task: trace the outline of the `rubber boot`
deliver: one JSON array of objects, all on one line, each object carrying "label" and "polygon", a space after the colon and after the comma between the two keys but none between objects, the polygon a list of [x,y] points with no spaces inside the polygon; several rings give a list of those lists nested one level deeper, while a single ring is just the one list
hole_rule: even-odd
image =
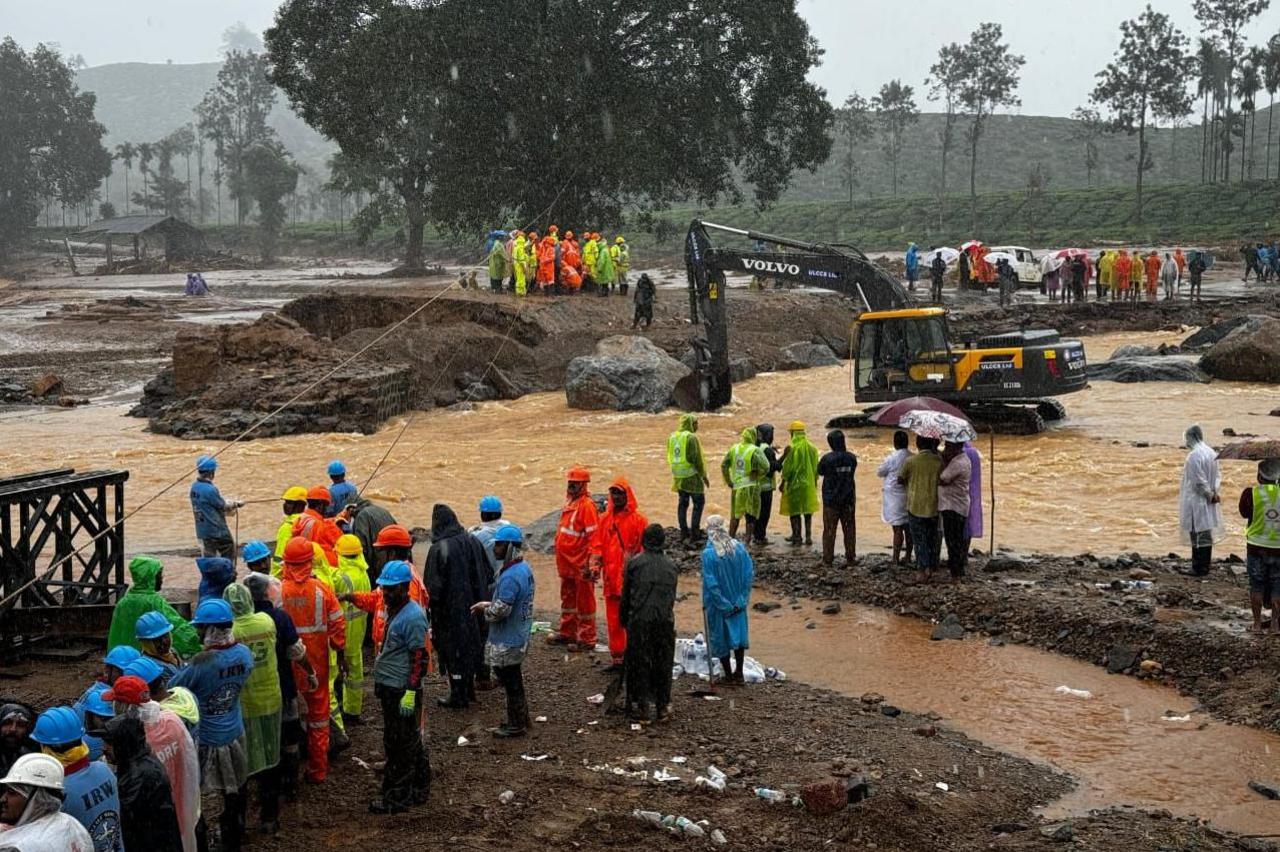
[{"label": "rubber boot", "polygon": [[529,722],[527,702],[523,697],[508,704],[507,723],[499,728],[494,734],[496,738],[510,738],[522,736],[526,733]]}]

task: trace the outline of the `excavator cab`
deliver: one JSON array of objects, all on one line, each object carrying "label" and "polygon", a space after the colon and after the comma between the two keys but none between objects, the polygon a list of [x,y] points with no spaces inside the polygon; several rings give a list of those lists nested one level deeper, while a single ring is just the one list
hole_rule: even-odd
[{"label": "excavator cab", "polygon": [[859,401],[888,401],[914,395],[945,395],[956,390],[956,358],[951,351],[945,312],[938,308],[908,309],[862,313],[854,329],[854,340],[851,349],[855,357],[854,384],[855,398]]}]

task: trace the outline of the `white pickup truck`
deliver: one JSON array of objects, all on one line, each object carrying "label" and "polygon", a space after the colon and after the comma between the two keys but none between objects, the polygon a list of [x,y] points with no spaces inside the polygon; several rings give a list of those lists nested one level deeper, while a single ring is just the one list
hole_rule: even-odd
[{"label": "white pickup truck", "polygon": [[1035,256],[1031,250],[1025,247],[1013,246],[991,246],[989,252],[1005,252],[1017,259],[1012,265],[1017,273],[1020,285],[1026,287],[1039,287],[1041,283],[1040,259]]}]

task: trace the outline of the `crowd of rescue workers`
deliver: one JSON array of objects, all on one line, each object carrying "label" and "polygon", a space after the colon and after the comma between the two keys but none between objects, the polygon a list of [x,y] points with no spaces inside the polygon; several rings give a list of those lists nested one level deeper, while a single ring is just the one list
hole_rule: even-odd
[{"label": "crowd of rescue workers", "polygon": [[[435,504],[423,569],[414,564],[414,536],[385,509],[362,495],[339,460],[328,465],[328,486],[290,487],[281,496],[282,520],[273,537],[236,544],[227,520],[244,504],[224,498],[215,484],[217,459],[202,455],[189,494],[202,555],[195,561],[201,577],[190,621],[162,593],[164,566],[152,556],[137,556],[128,564],[132,582],[115,607],[100,675],[72,705],[37,710],[19,702],[0,702],[0,848],[85,852],[238,850],[246,840],[252,780],[260,832],[278,832],[281,803],[298,797],[300,777],[315,785],[327,780],[331,758],[350,745],[349,728],[365,724],[365,639],[372,646],[372,695],[379,705],[385,758],[379,794],[368,807],[375,814],[399,813],[428,801],[432,770],[425,744],[424,679],[434,665],[449,684],[441,708],[466,709],[480,692],[502,686],[507,718],[489,731],[497,738],[522,737],[531,725],[522,669],[534,634],[534,573],[525,558],[526,532],[504,518],[501,499],[486,495],[469,530],[448,505]],[[855,479],[858,461],[838,429],[827,433],[828,452],[821,454],[799,420],[788,425],[789,444],[779,453],[770,423],[747,428],[721,458],[719,477],[731,492],[730,518],[703,514],[711,478],[695,415],[683,414],[665,446],[683,549],[700,554],[706,671],[727,685],[742,684],[749,640],[747,614],[754,576],[753,551],[766,544],[775,502],[788,527],[787,545],[813,545],[813,516],[821,510],[821,563],[833,568],[839,532],[847,570],[856,564]],[[546,642],[574,652],[608,653],[626,716],[643,725],[671,719],[677,565],[667,553],[668,531],[646,519],[626,478],[616,478],[602,495],[592,495],[590,471],[576,465],[566,473],[566,500],[555,523],[554,551],[561,601],[559,625],[545,625]],[[882,518],[893,530],[892,564],[915,563],[911,583],[933,582],[946,541],[946,581],[962,582],[972,541],[983,536],[982,457],[971,443],[916,436],[916,453],[900,429],[876,475],[882,482]],[[1280,461],[1260,464],[1257,485],[1241,493],[1255,631],[1263,629],[1260,612],[1280,590]],[[1196,575],[1208,573],[1211,546],[1221,538],[1221,473],[1199,427],[1187,429],[1180,521]],[[608,646],[597,647],[597,584],[602,584]],[[222,799],[216,829],[202,816],[202,796]],[[1280,607],[1272,607],[1271,630],[1280,633]]]}]

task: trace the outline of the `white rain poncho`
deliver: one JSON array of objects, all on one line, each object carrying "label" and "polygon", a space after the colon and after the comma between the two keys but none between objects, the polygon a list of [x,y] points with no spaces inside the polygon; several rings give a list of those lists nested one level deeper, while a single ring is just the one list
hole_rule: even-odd
[{"label": "white rain poncho", "polygon": [[1184,544],[1203,546],[1222,539],[1224,532],[1220,503],[1214,501],[1214,497],[1219,494],[1222,480],[1216,453],[1203,439],[1203,434],[1199,426],[1191,426],[1186,433],[1186,442],[1190,450],[1186,458],[1180,491],[1179,504],[1181,539]]},{"label": "white rain poncho", "polygon": [[28,802],[17,824],[11,829],[0,832],[0,852],[93,852],[93,842],[86,829],[75,818],[60,812],[61,800],[52,792],[43,788],[25,785],[15,785],[29,794]]},{"label": "white rain poncho", "polygon": [[892,526],[901,526],[907,524],[907,500],[905,487],[898,482],[897,477],[902,466],[913,454],[906,448],[894,450],[877,469],[877,476],[883,480],[882,513],[882,521]]}]

